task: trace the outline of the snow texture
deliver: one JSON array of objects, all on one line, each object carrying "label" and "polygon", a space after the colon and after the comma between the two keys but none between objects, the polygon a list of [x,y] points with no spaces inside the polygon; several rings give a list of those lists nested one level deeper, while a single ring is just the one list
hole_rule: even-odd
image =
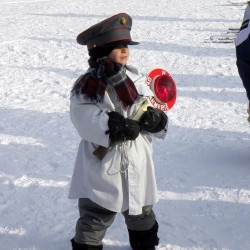
[{"label": "snow texture", "polygon": [[[80,139],[69,120],[69,96],[72,85],[76,79],[87,67],[88,56],[85,47],[76,44],[75,37],[82,31],[95,23],[120,12],[126,12],[133,17],[132,38],[141,44],[131,48],[130,63],[138,67],[145,74],[156,67],[164,68],[170,72],[177,83],[178,97],[175,105],[168,113],[170,123],[167,138],[162,142],[154,141],[154,155],[160,200],[155,209],[160,227],[160,244],[157,249],[186,250],[220,249],[241,250],[250,250],[250,127],[247,121],[247,100],[245,91],[237,71],[234,44],[205,43],[204,39],[227,32],[228,28],[239,28],[243,15],[245,6],[233,6],[226,0],[191,0],[187,1],[165,0],[134,0],[130,1],[112,0],[0,0],[0,25],[1,29],[0,44],[0,160],[0,250],[62,250],[71,249],[70,240],[74,233],[75,222],[78,218],[77,201],[67,199],[69,184]],[[104,242],[104,250],[130,250],[125,224],[122,216],[118,214],[114,223],[107,232]]]}]

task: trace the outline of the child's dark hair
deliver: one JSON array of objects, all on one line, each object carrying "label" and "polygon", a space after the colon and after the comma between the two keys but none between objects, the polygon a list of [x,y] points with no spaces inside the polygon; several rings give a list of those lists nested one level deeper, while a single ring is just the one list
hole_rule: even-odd
[{"label": "child's dark hair", "polygon": [[97,47],[95,48],[94,48],[88,51],[89,55],[91,59],[91,60],[96,61],[98,59],[109,55],[114,48],[115,47]]}]

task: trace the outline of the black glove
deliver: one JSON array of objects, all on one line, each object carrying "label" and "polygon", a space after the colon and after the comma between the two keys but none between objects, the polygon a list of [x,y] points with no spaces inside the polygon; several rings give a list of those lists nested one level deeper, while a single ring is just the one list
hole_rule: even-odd
[{"label": "black glove", "polygon": [[151,133],[156,133],[168,127],[168,118],[167,116],[162,110],[154,108],[150,106],[146,109],[148,110],[144,112],[140,119],[140,122],[141,128]]},{"label": "black glove", "polygon": [[119,113],[114,111],[113,111],[109,113],[108,112],[109,118],[108,122],[109,130],[105,133],[108,134],[112,142],[123,140],[134,140],[138,137],[140,130],[140,126],[138,122],[130,119],[126,118]]}]

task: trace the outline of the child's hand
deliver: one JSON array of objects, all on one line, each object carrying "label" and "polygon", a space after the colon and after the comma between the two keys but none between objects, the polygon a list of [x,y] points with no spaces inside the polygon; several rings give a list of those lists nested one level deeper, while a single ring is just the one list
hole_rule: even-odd
[{"label": "child's hand", "polygon": [[123,116],[120,113],[113,111],[109,113],[108,112],[109,118],[108,122],[109,130],[105,132],[109,135],[112,142],[118,141],[129,140],[134,140],[138,137],[140,130],[140,126],[138,122],[130,119],[128,119]]},{"label": "child's hand", "polygon": [[167,116],[162,110],[154,108],[150,106],[146,109],[148,110],[144,112],[140,119],[140,124],[142,128],[143,129],[151,133],[156,133],[164,129],[167,129],[168,123],[168,118]]}]

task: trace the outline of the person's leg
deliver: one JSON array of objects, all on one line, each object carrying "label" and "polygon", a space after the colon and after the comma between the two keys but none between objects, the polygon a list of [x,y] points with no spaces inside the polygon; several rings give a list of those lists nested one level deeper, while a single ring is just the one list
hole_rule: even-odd
[{"label": "person's leg", "polygon": [[76,224],[76,232],[75,237],[71,240],[72,244],[73,250],[102,250],[102,241],[106,232],[107,228],[112,224],[115,218],[116,213],[108,210],[98,205],[90,200],[85,198],[80,198],[78,204],[80,216]]},{"label": "person's leg", "polygon": [[250,100],[249,102],[248,109],[247,110],[248,114],[248,118],[247,119],[250,124]]},{"label": "person's leg", "polygon": [[153,250],[159,243],[159,239],[157,235],[158,229],[158,224],[155,218],[155,215],[152,209],[152,206],[145,206],[141,215],[135,215],[137,216],[129,215],[127,210],[123,214],[125,218],[125,221],[127,225],[129,235],[129,239],[131,247],[135,250]]}]

